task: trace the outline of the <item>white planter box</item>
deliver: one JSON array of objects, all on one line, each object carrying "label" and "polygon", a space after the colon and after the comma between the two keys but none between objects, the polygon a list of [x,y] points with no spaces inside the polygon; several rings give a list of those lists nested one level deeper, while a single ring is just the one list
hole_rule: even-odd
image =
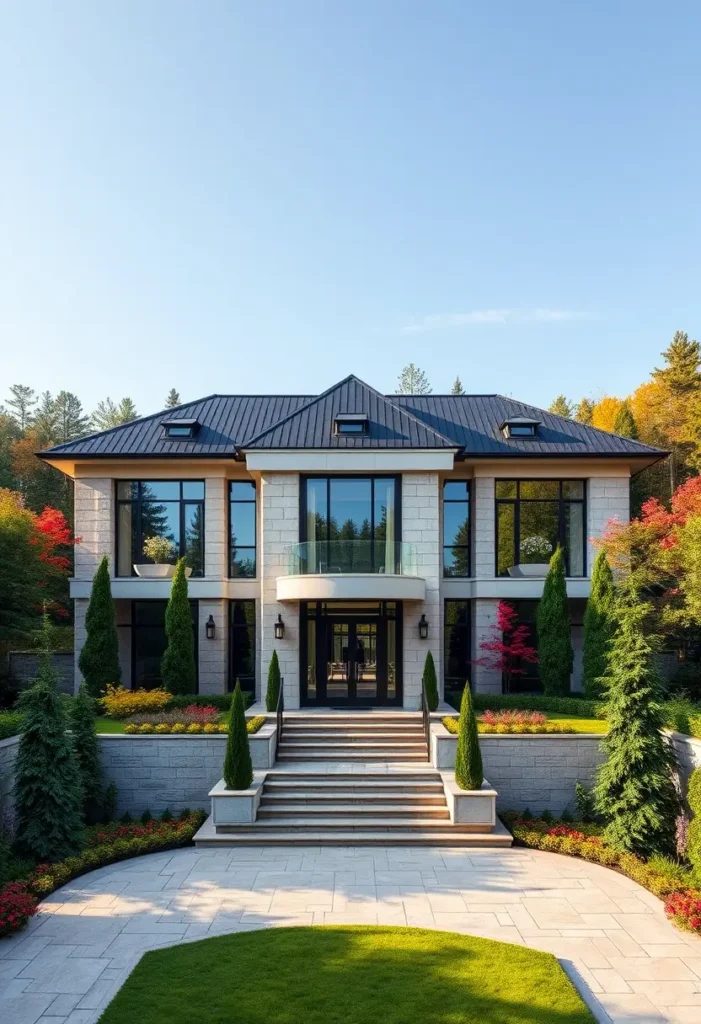
[{"label": "white planter box", "polygon": [[224,781],[220,780],[208,794],[211,799],[212,818],[214,826],[227,826],[253,823],[256,819],[257,811],[260,800],[264,779],[266,773],[256,771],[250,788],[245,790],[231,790],[226,788]]},{"label": "white planter box", "polygon": [[[175,565],[162,563],[160,564],[136,564],[132,567],[140,578],[151,579],[169,579],[173,577],[175,570]],[[192,573],[192,568],[186,567],[185,574],[188,579]]]},{"label": "white planter box", "polygon": [[549,563],[520,563],[516,566],[512,566],[508,570],[509,575],[513,577],[538,578],[543,578],[547,576],[549,569]]},{"label": "white planter box", "polygon": [[455,824],[470,825],[485,831],[492,831],[496,822],[496,803],[497,793],[485,778],[479,790],[463,790],[456,784],[454,772],[441,773],[451,821]]},{"label": "white planter box", "polygon": [[436,769],[441,770],[445,769],[450,770],[454,769],[458,736],[450,733],[441,722],[432,722],[430,730],[431,734],[431,762]]},{"label": "white planter box", "polygon": [[277,730],[276,723],[266,723],[255,733],[249,736],[249,747],[254,770],[272,768],[275,762],[275,754]]}]

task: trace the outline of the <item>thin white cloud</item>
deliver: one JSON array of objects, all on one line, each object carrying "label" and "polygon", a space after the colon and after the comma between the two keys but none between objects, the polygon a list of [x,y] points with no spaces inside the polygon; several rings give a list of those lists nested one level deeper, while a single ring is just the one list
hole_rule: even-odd
[{"label": "thin white cloud", "polygon": [[435,314],[412,318],[402,328],[402,333],[408,334],[468,328],[475,325],[492,324],[502,325],[535,322],[549,323],[588,319],[588,314],[576,311],[538,307],[533,309],[494,309],[473,311],[465,313]]}]

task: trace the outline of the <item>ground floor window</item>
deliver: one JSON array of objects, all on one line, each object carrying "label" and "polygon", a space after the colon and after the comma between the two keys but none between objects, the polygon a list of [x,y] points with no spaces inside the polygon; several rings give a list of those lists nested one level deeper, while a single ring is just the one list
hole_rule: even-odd
[{"label": "ground floor window", "polygon": [[[581,677],[581,651],[584,613],[586,606],[586,600],[572,599],[568,601],[571,624],[572,643],[575,655],[572,682],[573,690],[579,687],[578,681]],[[514,608],[518,617],[518,623],[526,626],[528,630],[527,643],[537,649],[537,613],[539,601],[535,600],[511,600],[507,603]],[[521,665],[524,674],[512,676],[510,693],[542,693],[542,687],[538,664],[525,662]]]},{"label": "ground floor window", "polygon": [[470,602],[466,600],[447,599],[444,603],[444,671],[445,699],[450,703],[454,703],[453,696],[459,700],[466,682],[471,682],[472,674],[471,651]]},{"label": "ground floor window", "polygon": [[238,678],[242,690],[255,693],[256,685],[256,606],[254,600],[234,600],[229,603],[230,615],[230,660],[229,689],[232,691]]},{"label": "ground floor window", "polygon": [[[150,601],[131,601],[130,623],[120,625],[120,629],[129,631],[131,654],[131,688],[153,689],[161,685],[161,660],[167,646],[165,627],[166,600],[152,600]],[[198,661],[198,601],[190,601],[195,651],[195,663],[197,669]]]}]

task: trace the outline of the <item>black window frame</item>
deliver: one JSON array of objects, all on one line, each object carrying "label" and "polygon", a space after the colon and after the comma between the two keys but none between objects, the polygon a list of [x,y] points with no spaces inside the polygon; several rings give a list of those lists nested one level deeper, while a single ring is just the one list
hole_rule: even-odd
[{"label": "black window frame", "polygon": [[[402,544],[402,474],[382,473],[371,474],[365,473],[351,474],[317,473],[300,475],[300,501],[299,506],[300,522],[299,529],[300,543],[308,543],[307,528],[307,481],[314,479],[326,481],[326,506],[327,510],[326,525],[327,537],[316,544],[330,544],[329,529],[331,505],[330,486],[331,480],[348,480],[352,481],[367,480],[371,481],[371,494],[370,498],[371,516],[371,562],[374,572],[375,560],[375,480],[393,480],[395,487],[395,514],[394,533],[396,546]],[[327,564],[331,558],[327,553]],[[401,551],[400,547],[396,550]]]},{"label": "black window frame", "polygon": [[[257,579],[258,573],[258,488],[255,481],[246,479],[229,479],[227,491],[228,511],[228,548],[227,552],[228,568],[228,578],[237,579]],[[233,545],[232,521],[232,505],[253,504],[254,508],[254,546],[246,545]],[[254,570],[252,576],[233,572],[233,551],[253,551],[253,560]],[[252,486],[253,497],[249,499],[232,499],[232,486],[241,482]]]},{"label": "black window frame", "polygon": [[[129,630],[129,637],[130,649],[129,653],[130,673],[130,686],[132,690],[145,687],[143,682],[138,683],[136,679],[136,650],[135,635],[138,630],[146,630],[159,628],[152,624],[137,624],[136,619],[137,605],[164,605],[163,628],[165,633],[165,609],[168,603],[168,599],[132,599],[129,603],[130,622],[118,624],[118,629]],[[194,654],[196,673],[195,672],[196,685],[195,694],[199,694],[199,601],[195,599],[189,599],[189,603],[193,622]],[[162,679],[149,689],[154,689],[163,684]]]},{"label": "black window frame", "polygon": [[[510,505],[514,507],[514,566],[519,565],[520,551],[520,511],[521,503],[542,502],[558,502],[558,544],[562,547],[565,559],[565,573],[568,578],[582,579],[587,577],[587,480],[583,478],[568,477],[556,478],[523,477],[515,478],[511,477],[495,479],[494,497],[495,501],[495,520],[494,533],[495,555],[495,578],[507,578],[507,574],[499,574],[499,505]],[[566,544],[566,506],[572,504],[582,505],[582,573],[572,577],[570,562],[570,551]],[[559,483],[559,496],[555,498],[521,498],[521,484],[530,482],[545,483]],[[563,488],[566,483],[582,484],[582,498],[564,497]],[[500,483],[516,484],[516,497],[497,497],[497,488]]]},{"label": "black window frame", "polygon": [[[201,506],[202,522],[202,572],[192,572],[192,578],[200,579],[206,577],[206,545],[205,541],[206,481],[200,478],[156,479],[140,479],[127,478],[114,480],[115,512],[115,578],[125,579],[137,576],[133,564],[147,564],[148,560],[143,553],[144,540],[141,509],[145,501],[169,503],[179,502],[179,537],[178,559],[185,556],[185,505],[197,505]],[[117,575],[120,563],[120,507],[130,504],[137,514],[136,545],[138,557],[135,555],[133,543],[131,553],[131,573],[129,577]],[[176,499],[143,499],[142,494],[143,485],[153,483],[178,483],[180,497]],[[201,499],[183,497],[183,484],[201,483],[203,488],[203,495]],[[136,484],[138,488],[138,497],[126,499],[119,497],[119,485]]]},{"label": "black window frame", "polygon": [[[443,483],[442,494],[441,525],[442,547],[441,553],[442,563],[442,575],[444,579],[464,579],[472,577],[472,539],[473,527],[472,504],[472,481],[468,479],[445,479]],[[468,538],[467,543],[458,545],[445,543],[445,504],[460,504],[467,503]],[[446,550],[456,550],[454,549],[465,550],[467,554],[467,573],[446,573],[445,554]],[[446,485],[456,483],[466,483],[466,498],[445,498]]]},{"label": "black window frame", "polygon": [[[229,614],[228,619],[229,641],[228,691],[232,692],[235,686],[237,677],[240,681],[242,690],[256,694],[257,674],[257,614],[256,599],[233,599],[229,601]],[[253,673],[243,676],[236,676],[234,663],[235,659],[236,640],[237,634],[245,629],[249,629],[252,625],[253,632]],[[234,621],[236,604],[253,605],[253,622],[238,623]],[[243,685],[248,682],[253,685]]]}]

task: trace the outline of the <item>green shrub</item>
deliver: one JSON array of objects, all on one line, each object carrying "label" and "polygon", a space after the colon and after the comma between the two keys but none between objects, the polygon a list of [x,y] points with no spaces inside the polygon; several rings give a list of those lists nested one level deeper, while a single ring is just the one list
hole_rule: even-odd
[{"label": "green shrub", "polygon": [[574,658],[571,636],[571,626],[566,586],[563,550],[558,546],[550,561],[549,570],[545,580],[542,598],[538,603],[537,614],[538,669],[545,694],[556,696],[566,695],[569,691]]},{"label": "green shrub", "polygon": [[249,788],[253,780],[253,773],[242,696],[239,683],[237,679],[232,704],[223,774],[224,781],[228,789],[237,790],[244,790]]},{"label": "green shrub", "polygon": [[101,697],[109,684],[118,685],[121,678],[121,670],[119,662],[119,646],[114,603],[111,593],[108,557],[104,556],[94,576],[90,600],[85,619],[86,639],[79,656],[79,668],[89,692],[95,698]]},{"label": "green shrub", "polygon": [[455,762],[455,779],[458,786],[464,790],[473,790],[480,789],[483,781],[483,767],[476,719],[472,705],[470,687],[466,684],[463,691],[458,729],[458,737]]},{"label": "green shrub", "polygon": [[103,771],[98,739],[95,730],[95,703],[84,682],[80,687],[77,695],[69,704],[69,722],[72,733],[74,753],[78,764],[83,799],[82,804],[83,814],[86,824],[93,824],[103,819],[105,812],[105,800]]},{"label": "green shrub", "polygon": [[167,639],[167,646],[161,661],[161,674],[164,688],[174,694],[195,694],[197,677],[194,650],[194,641],[191,610],[188,598],[188,584],[185,572],[185,559],[181,558],[176,565],[165,615],[165,631]]},{"label": "green shrub", "polygon": [[685,695],[679,694],[665,701],[662,706],[663,719],[666,726],[674,731],[688,735],[692,735],[692,718],[698,716],[701,712],[701,708],[695,704]]},{"label": "green shrub", "polygon": [[20,712],[11,711],[0,713],[0,740],[20,734],[23,718]]},{"label": "green shrub", "polygon": [[585,822],[594,822],[597,818],[595,798],[593,792],[577,781],[575,784],[575,804],[578,820]]},{"label": "green shrub", "polygon": [[434,659],[431,651],[429,650],[426,655],[422,681],[429,710],[434,711],[438,709],[439,699],[437,680]]},{"label": "green shrub", "polygon": [[584,694],[594,701],[602,696],[603,687],[608,668],[608,660],[615,627],[614,607],[615,603],[615,588],[613,575],[605,550],[600,550],[595,560],[592,572],[590,596],[586,607],[583,626],[582,678]]},{"label": "green shrub", "polygon": [[692,816],[688,830],[686,855],[692,866],[697,881],[701,884],[701,768],[696,768],[691,775],[689,782],[687,794],[687,800]]},{"label": "green shrub", "polygon": [[281,683],[281,678],[277,651],[273,649],[273,652],[268,671],[266,695],[266,710],[270,712],[276,711],[278,703]]},{"label": "green shrub", "polygon": [[574,694],[564,697],[559,697],[547,695],[502,695],[480,694],[473,694],[473,705],[476,710],[538,710],[554,714],[604,719],[605,715],[605,710],[603,705],[597,702],[587,700]]}]

